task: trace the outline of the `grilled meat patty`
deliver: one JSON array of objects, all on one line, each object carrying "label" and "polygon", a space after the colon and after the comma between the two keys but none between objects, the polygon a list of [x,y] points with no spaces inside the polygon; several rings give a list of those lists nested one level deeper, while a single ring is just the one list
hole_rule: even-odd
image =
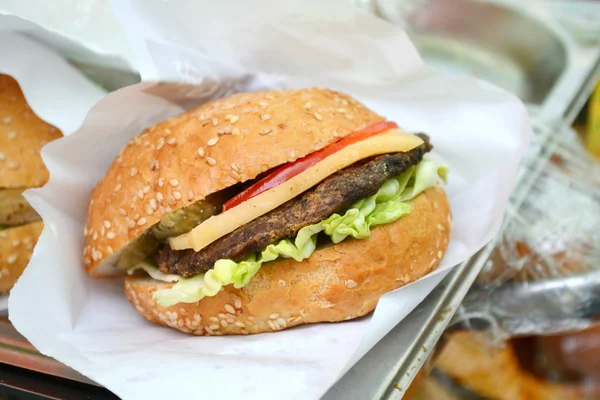
[{"label": "grilled meat patty", "polygon": [[354,164],[332,175],[308,191],[282,205],[276,209],[254,220],[219,239],[197,252],[192,249],[182,250],[172,250],[168,244],[162,244],[154,257],[162,272],[184,276],[190,276],[210,270],[218,259],[229,259],[240,261],[250,254],[261,251],[269,245],[281,239],[292,237],[303,227],[320,222],[335,213],[342,211],[361,199],[375,194],[387,179],[398,175],[422,160],[424,154],[432,149],[427,135],[419,134],[424,143],[407,152],[378,156],[367,161]]}]

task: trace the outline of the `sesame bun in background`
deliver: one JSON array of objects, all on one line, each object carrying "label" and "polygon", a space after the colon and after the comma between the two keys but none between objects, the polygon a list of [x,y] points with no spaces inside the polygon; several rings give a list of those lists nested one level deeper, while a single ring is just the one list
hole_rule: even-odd
[{"label": "sesame bun in background", "polygon": [[62,136],[59,130],[37,117],[30,108],[16,80],[7,75],[0,74],[0,293],[8,293],[28,263],[34,246],[41,232],[43,225],[40,218],[21,195],[25,189],[42,186],[48,179],[48,172],[43,163],[40,153],[41,148],[47,143]]},{"label": "sesame bun in background", "polygon": [[[306,89],[237,94],[205,104],[147,129],[131,141],[121,152],[92,192],[85,231],[84,265],[92,277],[108,277],[134,270],[117,266],[128,251],[148,248],[154,253],[157,247],[178,258],[184,252],[194,258],[194,251],[169,248],[173,242],[157,235],[156,226],[185,224],[194,216],[190,210],[202,202],[212,202],[208,218],[202,218],[197,228],[212,218],[224,217],[243,204],[222,212],[220,196],[229,199],[297,160],[301,161],[352,135],[387,121],[349,96],[326,89]],[[230,284],[198,301],[184,301],[166,306],[155,301],[157,291],[169,290],[177,285],[164,281],[175,274],[176,265],[167,261],[151,276],[139,271],[125,279],[125,291],[133,306],[149,321],[197,335],[245,334],[275,331],[306,323],[344,321],[372,312],[382,295],[420,278],[437,267],[447,249],[451,228],[451,213],[444,189],[434,182],[408,201],[409,214],[371,229],[370,236],[359,239],[347,238],[340,242],[320,241],[311,255],[300,260],[281,258],[265,263],[248,282],[236,287]],[[265,214],[239,225],[196,253],[208,251],[213,246],[294,202],[306,207],[306,211],[289,216],[296,225],[303,226],[297,221],[341,195],[336,190],[318,202],[313,195],[325,183],[342,174],[349,181],[339,187],[359,185],[360,170],[375,165],[372,170],[382,174],[393,168],[383,160],[391,152],[387,148],[334,172],[328,177]],[[382,131],[408,138],[406,150],[393,151],[404,171],[421,162],[423,154],[432,148],[427,140],[392,127]],[[243,241],[251,241],[265,232],[259,231],[252,234],[241,234]],[[316,171],[331,155],[301,173]],[[260,226],[267,229],[282,222],[278,219]],[[190,275],[190,282],[205,272]],[[270,196],[271,189],[257,196]],[[366,197],[378,192],[378,185]],[[173,268],[165,276],[164,268]]]}]

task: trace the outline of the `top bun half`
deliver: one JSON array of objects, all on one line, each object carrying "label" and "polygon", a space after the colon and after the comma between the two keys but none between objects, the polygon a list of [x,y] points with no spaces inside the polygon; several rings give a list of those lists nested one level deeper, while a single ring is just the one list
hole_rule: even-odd
[{"label": "top bun half", "polygon": [[47,182],[49,175],[40,155],[41,148],[47,143],[62,136],[61,132],[56,128],[40,119],[30,108],[18,83],[15,79],[8,75],[0,74],[0,190],[4,188],[28,188],[41,186]]},{"label": "top bun half", "polygon": [[244,93],[207,103],[147,129],[132,140],[121,152],[92,192],[85,231],[86,242],[84,257],[86,270],[95,277],[114,273],[100,266],[115,261],[111,255],[115,254],[161,219],[167,213],[185,207],[223,189],[251,179],[279,165],[290,162],[316,151],[352,133],[384,119],[347,95],[325,89],[312,88],[307,89]]}]

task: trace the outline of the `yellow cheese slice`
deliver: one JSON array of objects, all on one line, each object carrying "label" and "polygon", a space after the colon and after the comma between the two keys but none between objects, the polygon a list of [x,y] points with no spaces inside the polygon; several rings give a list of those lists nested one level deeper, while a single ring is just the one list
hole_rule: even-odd
[{"label": "yellow cheese slice", "polygon": [[170,247],[175,250],[192,249],[199,251],[211,243],[238,228],[276,208],[302,193],[336,172],[362,159],[377,155],[388,153],[409,151],[423,143],[419,137],[405,132],[399,129],[391,129],[383,133],[375,135],[348,146],[335,153],[295,176],[287,181],[244,202],[235,207],[204,221],[188,233],[169,239]]}]

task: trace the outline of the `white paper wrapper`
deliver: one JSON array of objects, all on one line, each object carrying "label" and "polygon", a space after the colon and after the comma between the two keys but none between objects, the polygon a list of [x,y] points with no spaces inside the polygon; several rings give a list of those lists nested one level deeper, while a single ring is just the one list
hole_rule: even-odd
[{"label": "white paper wrapper", "polygon": [[[78,132],[45,148],[53,178],[45,188],[29,192],[28,197],[51,228],[44,233],[31,264],[9,299],[13,324],[41,351],[63,362],[105,386],[123,398],[179,398],[310,399],[320,397],[358,359],[421,302],[451,268],[481,248],[498,229],[530,129],[524,106],[512,95],[467,78],[445,77],[428,72],[403,32],[343,2],[291,1],[218,2],[139,1],[114,2],[116,14],[125,24],[141,63],[138,67],[146,79],[183,82],[187,85],[145,83],[110,94],[96,105]],[[120,281],[94,281],[85,274],[82,263],[83,230],[90,191],[125,143],[149,125],[212,98],[236,91],[320,85],[348,92],[408,130],[428,132],[436,148],[434,156],[449,163],[452,169],[448,189],[454,214],[454,230],[450,247],[438,271],[381,299],[373,316],[343,323],[306,326],[277,333],[238,337],[192,337],[146,323],[126,301]]]},{"label": "white paper wrapper", "polygon": [[[0,73],[10,75],[18,81],[31,108],[39,117],[60,129],[65,136],[75,131],[81,124],[87,112],[105,93],[85,78],[76,70],[51,50],[35,42],[16,32],[8,30],[9,22],[18,22],[17,18],[0,15]],[[6,311],[8,302],[8,296],[0,296],[0,312]]]}]

